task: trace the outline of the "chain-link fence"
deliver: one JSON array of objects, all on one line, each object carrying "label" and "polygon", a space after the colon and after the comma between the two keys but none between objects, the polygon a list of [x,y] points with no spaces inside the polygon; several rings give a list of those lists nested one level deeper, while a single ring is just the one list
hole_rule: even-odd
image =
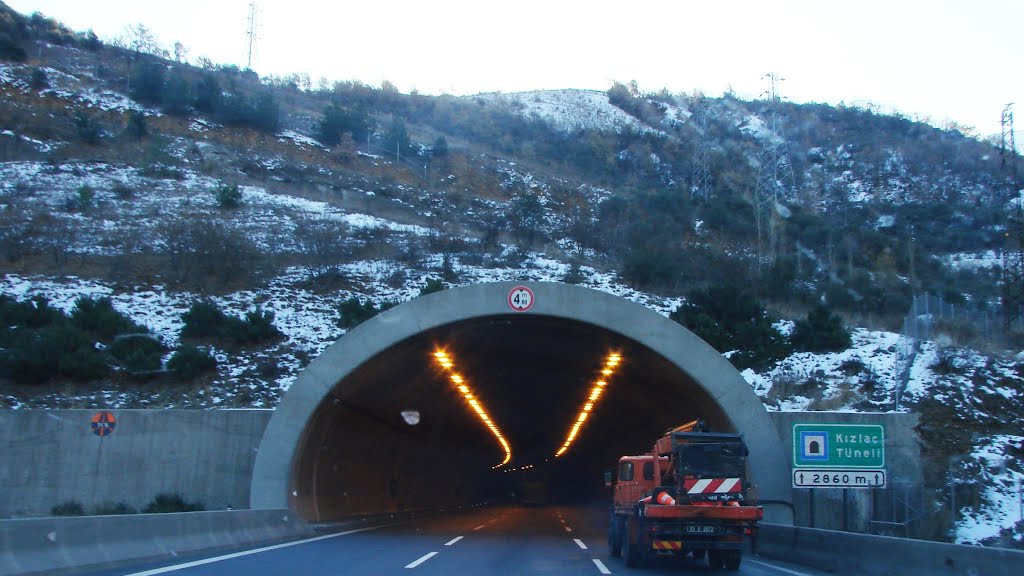
[{"label": "chain-link fence", "polygon": [[967,346],[983,339],[991,343],[1002,343],[1005,336],[1002,329],[1001,318],[997,312],[968,303],[949,302],[942,297],[925,293],[914,296],[911,306],[903,320],[902,337],[897,345],[896,371],[897,385],[894,397],[894,408],[899,411],[901,397],[909,381],[910,372],[922,341],[935,339],[941,333],[954,339],[951,343]]}]

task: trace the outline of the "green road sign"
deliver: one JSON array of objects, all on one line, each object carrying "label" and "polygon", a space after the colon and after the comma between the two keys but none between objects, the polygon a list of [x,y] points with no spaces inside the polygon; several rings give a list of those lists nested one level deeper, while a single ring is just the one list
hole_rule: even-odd
[{"label": "green road sign", "polygon": [[884,446],[884,428],[880,425],[812,424],[793,424],[793,468],[835,468],[858,469],[876,469],[885,467]]}]

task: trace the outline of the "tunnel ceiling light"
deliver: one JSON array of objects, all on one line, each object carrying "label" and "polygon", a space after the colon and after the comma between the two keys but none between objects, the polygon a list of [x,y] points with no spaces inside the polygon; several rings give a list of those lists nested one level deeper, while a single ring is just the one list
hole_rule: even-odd
[{"label": "tunnel ceiling light", "polygon": [[593,384],[587,397],[584,401],[578,414],[573,422],[564,442],[555,453],[555,458],[563,455],[571,446],[575,440],[581,428],[590,415],[596,408],[598,401],[604,392],[604,388],[608,385],[608,381],[622,361],[622,355],[616,352],[610,352],[606,357],[604,365],[599,371],[602,377],[597,379]]},{"label": "tunnel ceiling light", "polygon": [[464,377],[455,371],[455,364],[451,357],[443,350],[438,350],[433,353],[436,362],[447,373],[450,380],[485,427],[487,427],[497,440],[505,454],[503,461],[491,468],[496,469],[506,465],[511,461],[511,449],[500,430],[488,414],[481,402],[476,398]]}]

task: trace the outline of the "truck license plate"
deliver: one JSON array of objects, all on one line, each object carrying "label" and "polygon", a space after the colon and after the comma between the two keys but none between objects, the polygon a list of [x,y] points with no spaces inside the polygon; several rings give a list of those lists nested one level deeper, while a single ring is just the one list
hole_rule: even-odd
[{"label": "truck license plate", "polygon": [[692,534],[713,534],[719,531],[716,526],[704,526],[696,525],[694,526],[686,526],[685,529],[686,532]]}]

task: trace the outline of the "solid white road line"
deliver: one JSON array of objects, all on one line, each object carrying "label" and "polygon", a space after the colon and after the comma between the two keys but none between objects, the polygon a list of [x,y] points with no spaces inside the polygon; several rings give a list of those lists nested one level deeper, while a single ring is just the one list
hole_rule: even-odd
[{"label": "solid white road line", "polygon": [[479,530],[485,527],[485,525],[480,525],[474,528],[472,529],[475,531]]},{"label": "solid white road line", "polygon": [[596,566],[601,574],[607,575],[612,573],[604,564],[600,559],[593,559],[593,561]]},{"label": "solid white road line", "polygon": [[746,558],[743,560],[747,563],[751,563],[755,564],[776,570],[789,574],[793,576],[810,576],[809,574],[763,562]]},{"label": "solid white road line", "polygon": [[587,547],[580,539],[577,538],[573,540],[581,549],[585,550],[589,549]]},{"label": "solid white road line", "polygon": [[463,539],[463,536],[459,536],[454,538],[448,542],[443,545],[447,546],[451,546],[453,545],[462,539]]},{"label": "solid white road line", "polygon": [[405,568],[410,569],[415,568],[421,564],[425,562],[439,553],[435,551],[427,554],[415,561],[405,566]]},{"label": "solid white road line", "polygon": [[250,550],[179,564],[125,575],[126,576],[151,576],[231,559],[312,542],[381,528],[395,524],[384,525],[357,529],[291,542]]}]

